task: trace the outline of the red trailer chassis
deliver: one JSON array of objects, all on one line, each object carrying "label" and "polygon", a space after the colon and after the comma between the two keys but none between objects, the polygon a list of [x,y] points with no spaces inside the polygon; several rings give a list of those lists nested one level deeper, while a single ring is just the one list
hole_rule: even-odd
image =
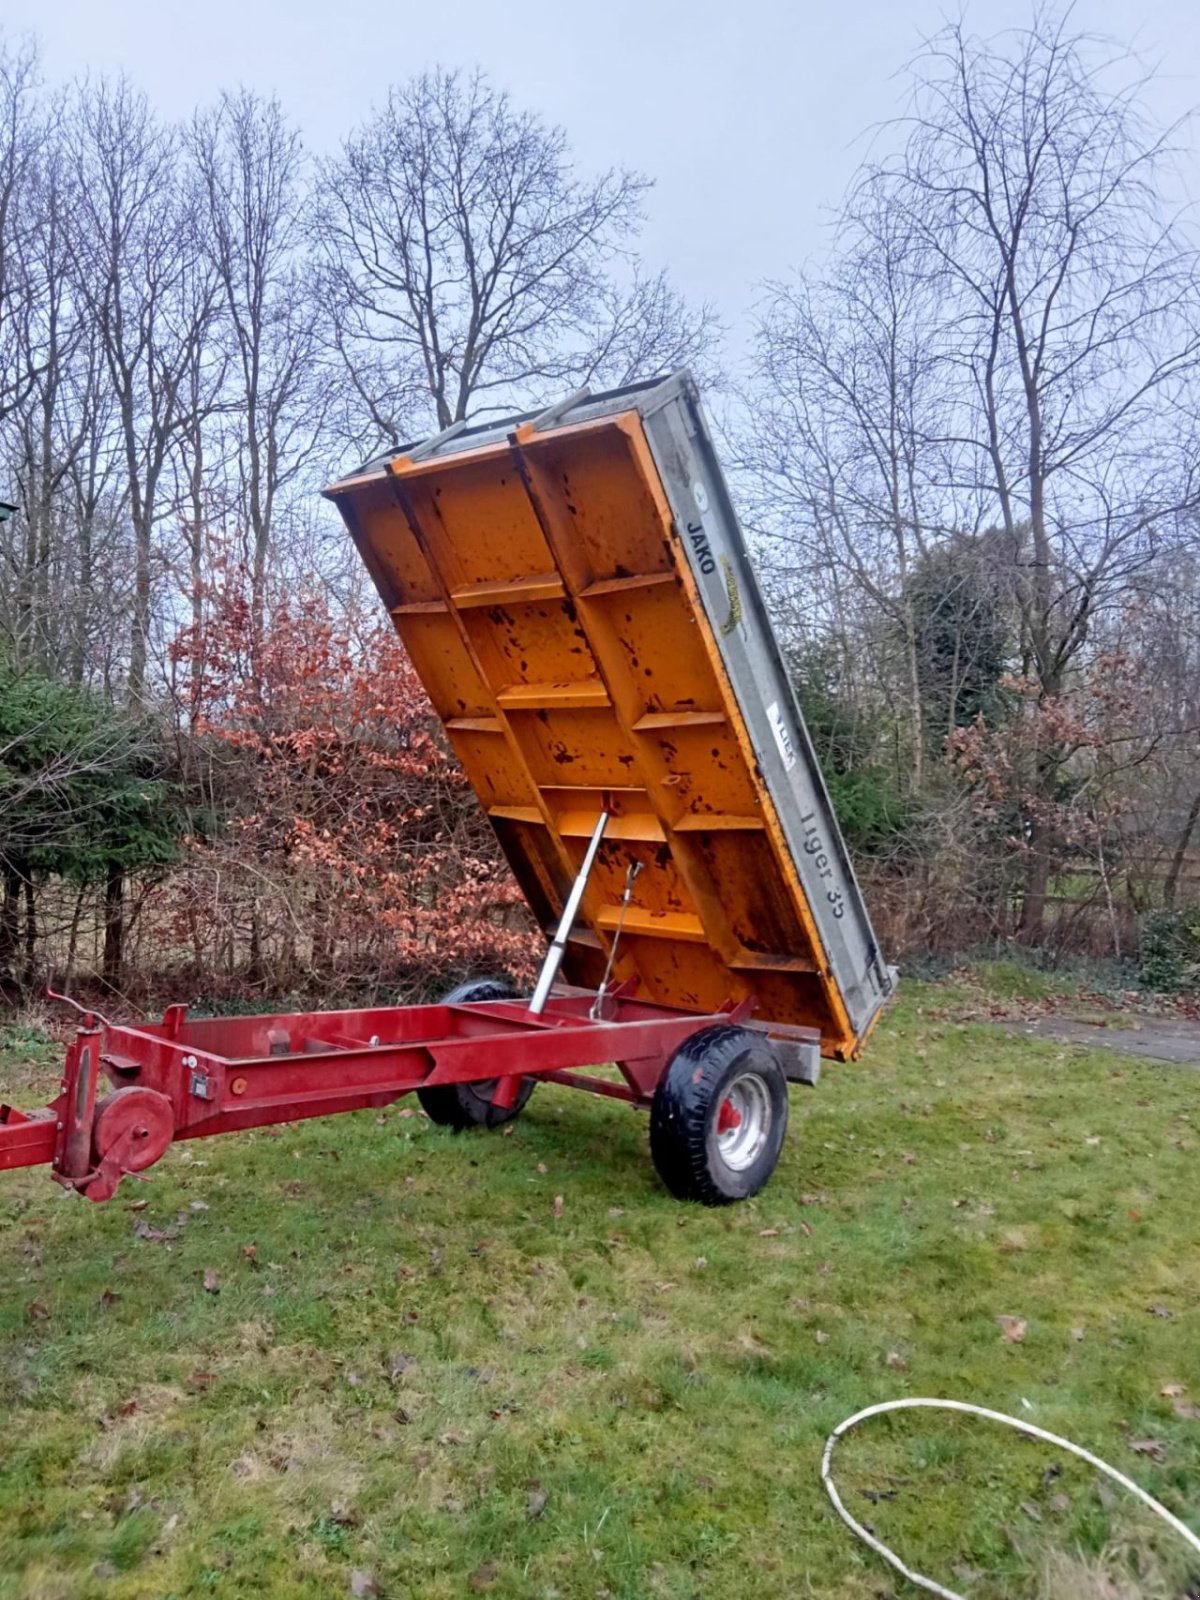
[{"label": "red trailer chassis", "polygon": [[[124,1175],[139,1174],[159,1159],[173,1141],[387,1105],[410,1092],[457,1084],[487,1084],[491,1103],[499,1112],[515,1106],[524,1081],[553,1082],[648,1107],[673,1058],[690,1038],[718,1025],[750,1025],[753,1000],[728,1004],[714,1015],[693,1015],[637,1000],[627,983],[605,991],[598,1007],[593,991],[558,988],[539,1015],[523,999],[191,1020],[184,1005],[169,1006],[160,1024],[120,1026],[88,1012],[68,1049],[59,1094],[49,1106],[30,1113],[0,1104],[0,1170],[48,1163],[56,1181],[97,1201],[110,1199]],[[816,1032],[771,1024],[770,1032],[815,1052]],[[741,1119],[734,1104],[723,1102],[717,1114],[723,1136]],[[619,1067],[621,1080],[598,1077],[578,1070],[609,1064]]]}]

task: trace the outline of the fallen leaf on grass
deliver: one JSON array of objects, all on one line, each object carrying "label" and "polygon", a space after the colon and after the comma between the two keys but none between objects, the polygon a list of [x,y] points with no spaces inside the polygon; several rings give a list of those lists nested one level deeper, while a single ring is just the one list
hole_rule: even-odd
[{"label": "fallen leaf on grass", "polygon": [[396,1383],[408,1370],[417,1364],[417,1357],[407,1353],[398,1353],[392,1356],[389,1378],[392,1383]]},{"label": "fallen leaf on grass", "polygon": [[149,1203],[146,1199],[142,1199],[129,1204],[126,1209],[135,1213],[143,1211],[146,1209]]},{"label": "fallen leaf on grass", "polygon": [[772,1238],[778,1236],[778,1229],[774,1228],[765,1228],[759,1230],[759,1237]]},{"label": "fallen leaf on grass", "polygon": [[554,1197],[553,1210],[553,1214],[556,1219],[561,1219],[563,1215],[564,1205],[564,1196],[560,1194]]},{"label": "fallen leaf on grass", "polygon": [[499,1568],[498,1562],[493,1559],[489,1559],[481,1564],[470,1576],[468,1580],[470,1589],[474,1592],[482,1592],[491,1586],[498,1574]]},{"label": "fallen leaf on grass", "polygon": [[815,1340],[818,1345],[825,1345],[829,1340],[829,1334],[822,1330],[818,1330],[815,1334]]},{"label": "fallen leaf on grass", "polygon": [[156,1228],[139,1215],[134,1220],[133,1229],[134,1235],[148,1242],[164,1242],[172,1240],[179,1236],[180,1231],[179,1227],[163,1229]]},{"label": "fallen leaf on grass", "polygon": [[1152,1439],[1131,1439],[1128,1441],[1130,1450],[1136,1453],[1147,1456],[1156,1462],[1161,1463],[1165,1458],[1165,1448],[1162,1440]]},{"label": "fallen leaf on grass", "polygon": [[1200,1420],[1200,1408],[1193,1403],[1185,1400],[1177,1399],[1173,1403],[1173,1409],[1176,1415],[1182,1419],[1195,1421]]},{"label": "fallen leaf on grass", "polygon": [[1169,1383],[1162,1386],[1161,1391],[1162,1396],[1173,1399],[1182,1396],[1186,1391],[1186,1386],[1178,1383]]},{"label": "fallen leaf on grass", "polygon": [[111,1289],[105,1289],[102,1294],[99,1303],[102,1310],[109,1310],[116,1303],[119,1298],[119,1294]]},{"label": "fallen leaf on grass", "polygon": [[907,1361],[903,1354],[897,1351],[889,1351],[886,1357],[886,1364],[889,1369],[902,1371],[907,1369]]},{"label": "fallen leaf on grass", "polygon": [[813,1236],[813,1231],[810,1225],[803,1219],[799,1219],[799,1226],[807,1238]]},{"label": "fallen leaf on grass", "polygon": [[188,1383],[195,1388],[202,1389],[215,1382],[215,1375],[207,1372],[193,1372],[188,1379]]},{"label": "fallen leaf on grass", "polygon": [[1159,1305],[1155,1305],[1147,1308],[1152,1315],[1163,1320],[1169,1320],[1173,1317],[1173,1313],[1169,1308]]},{"label": "fallen leaf on grass", "polygon": [[26,1320],[32,1323],[47,1320],[50,1314],[48,1308],[43,1302],[35,1300],[27,1304],[25,1311]]},{"label": "fallen leaf on grass", "polygon": [[100,1425],[102,1429],[106,1431],[111,1429],[119,1419],[134,1415],[139,1407],[136,1399],[130,1399],[117,1408],[115,1412],[101,1418]]},{"label": "fallen leaf on grass", "polygon": [[258,1253],[256,1245],[251,1243],[241,1245],[241,1254],[252,1264],[256,1262]]},{"label": "fallen leaf on grass", "polygon": [[350,1593],[354,1600],[370,1600],[374,1597],[381,1596],[383,1592],[380,1586],[370,1573],[362,1569],[353,1569],[350,1580]]},{"label": "fallen leaf on grass", "polygon": [[203,1287],[205,1291],[211,1294],[215,1294],[219,1293],[219,1278],[217,1273],[212,1267],[204,1270],[203,1279]]},{"label": "fallen leaf on grass", "polygon": [[1007,1342],[1020,1342],[1024,1339],[1027,1325],[1025,1319],[1009,1315],[999,1315],[995,1319],[1000,1326],[1002,1333],[1002,1339]]},{"label": "fallen leaf on grass", "polygon": [[445,1446],[460,1445],[469,1442],[466,1434],[457,1430],[448,1430],[439,1435],[439,1443]]}]

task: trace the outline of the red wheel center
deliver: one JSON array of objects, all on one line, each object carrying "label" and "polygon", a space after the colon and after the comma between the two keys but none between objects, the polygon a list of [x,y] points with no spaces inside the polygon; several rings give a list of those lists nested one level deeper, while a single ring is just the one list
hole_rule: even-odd
[{"label": "red wheel center", "polygon": [[730,1099],[725,1099],[720,1105],[717,1122],[717,1131],[720,1136],[737,1129],[741,1124],[743,1119],[741,1114],[734,1106]]}]

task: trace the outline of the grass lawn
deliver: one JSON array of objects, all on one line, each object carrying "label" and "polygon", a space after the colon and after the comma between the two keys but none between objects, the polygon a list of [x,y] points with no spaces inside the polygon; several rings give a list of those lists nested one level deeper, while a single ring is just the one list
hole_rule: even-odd
[{"label": "grass lawn", "polygon": [[[144,1186],[127,1180],[113,1204],[95,1207],[59,1191],[43,1170],[0,1177],[0,1597],[383,1596],[760,1600],[912,1594],[836,1522],[817,1481],[823,1439],[847,1413],[892,1395],[948,1395],[1019,1413],[1100,1453],[1200,1527],[1200,1229],[1196,1073],[1023,1040],[958,1020],[963,991],[909,983],[860,1064],[829,1067],[818,1091],[792,1090],[792,1126],[776,1178],[755,1202],[713,1212],[668,1198],[649,1163],[644,1119],[625,1106],[543,1088],[510,1134],[448,1135],[405,1108],[175,1147]],[[1175,1538],[1078,1462],[979,1421],[912,1415],[870,1423],[842,1445],[838,1478],[848,1505],[914,1566],[975,1597],[1177,1596],[1195,1592]],[[29,1105],[51,1090],[60,1051],[34,1032],[9,1030],[0,1062],[0,1090]]]}]

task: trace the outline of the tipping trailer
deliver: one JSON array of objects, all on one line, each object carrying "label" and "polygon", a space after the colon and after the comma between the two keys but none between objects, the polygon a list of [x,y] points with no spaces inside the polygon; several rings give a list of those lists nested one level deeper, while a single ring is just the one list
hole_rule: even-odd
[{"label": "tipping trailer", "polygon": [[[714,1205],[757,1193],[774,1169],[787,1125],[787,1081],[816,1084],[820,1057],[856,1057],[895,982],[877,943],[763,604],[692,378],[684,373],[594,396],[584,390],[541,412],[473,426],[459,423],[431,439],[375,460],[329,488],[550,947],[532,997],[492,978],[466,984],[431,1006],[201,1020],[172,1005],[159,1025],[117,1026],[89,1012],[69,1049],[58,1099],[32,1114],[0,1105],[0,1169],[48,1162],[57,1180],[99,1201],[154,1162],[174,1140],[390,1103],[413,1090],[431,1119],[456,1128],[497,1125],[519,1114],[539,1081],[571,1086],[649,1108],[654,1163],[674,1194]],[[619,1078],[581,1070],[616,1064]]]}]

